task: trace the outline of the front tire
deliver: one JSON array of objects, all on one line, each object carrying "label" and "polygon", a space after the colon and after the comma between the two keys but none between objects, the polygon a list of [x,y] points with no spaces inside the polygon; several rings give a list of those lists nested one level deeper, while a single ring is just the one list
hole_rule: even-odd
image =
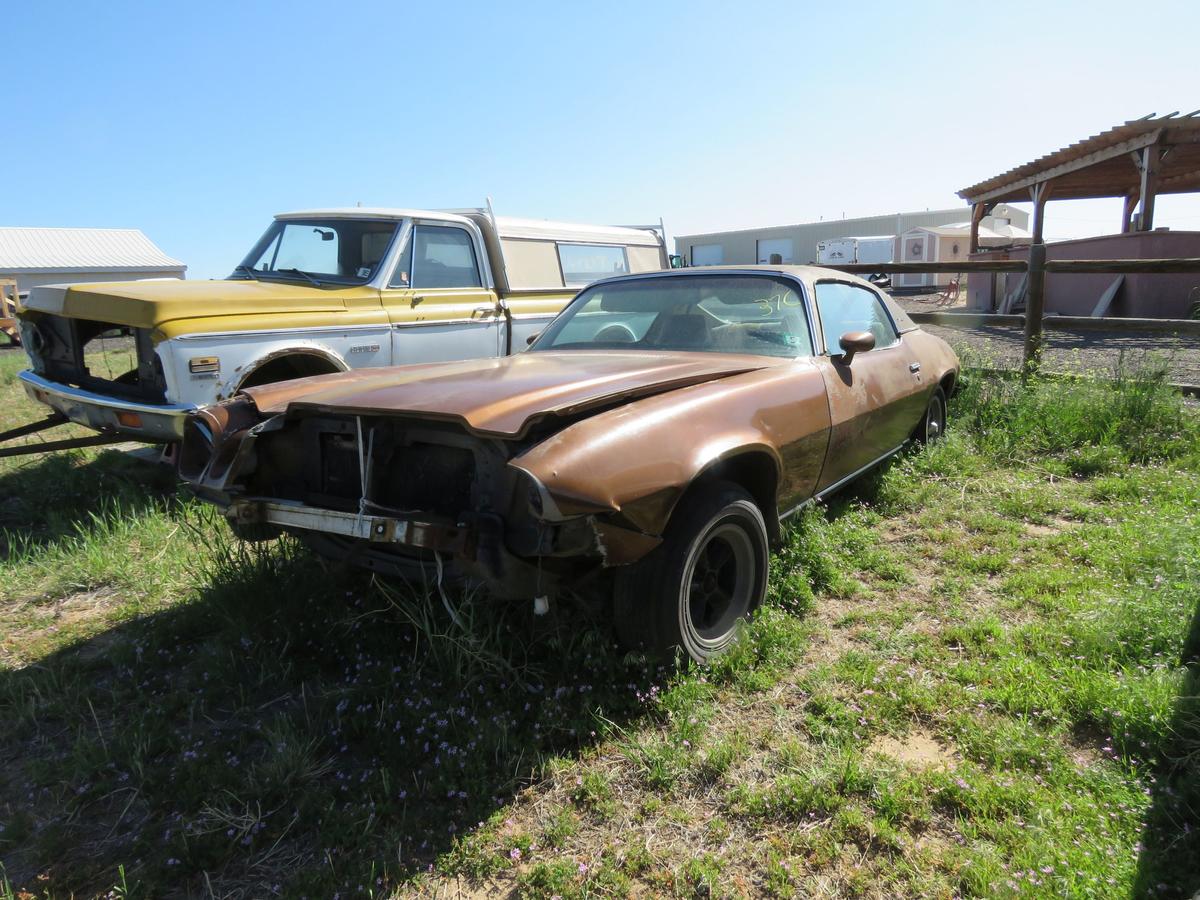
[{"label": "front tire", "polygon": [[614,597],[615,625],[622,645],[662,652],[681,647],[694,662],[706,663],[727,650],[736,640],[742,627],[761,603],[765,594],[769,559],[769,541],[763,515],[749,494],[739,486],[725,481],[695,488],[679,503],[668,524],[663,544],[642,561],[617,572]]}]

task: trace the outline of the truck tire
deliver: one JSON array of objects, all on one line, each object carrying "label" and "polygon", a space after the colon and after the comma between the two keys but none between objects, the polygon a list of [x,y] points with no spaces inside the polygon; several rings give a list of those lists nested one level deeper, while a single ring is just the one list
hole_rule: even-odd
[{"label": "truck tire", "polygon": [[735,642],[741,629],[761,603],[765,594],[769,561],[769,540],[762,513],[748,492],[732,482],[712,482],[694,487],[677,506],[667,527],[663,543],[642,561],[617,571],[614,588],[614,623],[620,643],[629,648],[666,652],[680,647],[692,661],[703,664],[722,654]]}]

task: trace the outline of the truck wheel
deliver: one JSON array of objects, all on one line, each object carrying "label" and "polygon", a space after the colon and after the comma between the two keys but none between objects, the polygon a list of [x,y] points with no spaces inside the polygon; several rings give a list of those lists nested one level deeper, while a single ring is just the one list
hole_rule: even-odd
[{"label": "truck wheel", "polygon": [[718,482],[692,490],[680,503],[671,517],[662,544],[641,562],[618,571],[614,591],[614,621],[620,641],[627,647],[663,651],[681,647],[694,662],[705,663],[729,649],[742,627],[762,601],[766,587],[769,557],[768,535],[761,511],[743,488],[728,482]]}]

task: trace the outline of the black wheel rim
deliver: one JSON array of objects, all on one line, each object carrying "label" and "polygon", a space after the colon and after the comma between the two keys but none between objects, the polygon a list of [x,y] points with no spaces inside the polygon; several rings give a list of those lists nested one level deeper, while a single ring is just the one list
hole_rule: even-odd
[{"label": "black wheel rim", "polygon": [[926,419],[926,442],[934,442],[941,438],[945,429],[945,405],[941,395],[935,395],[930,403]]},{"label": "black wheel rim", "polygon": [[689,629],[702,645],[722,644],[738,621],[746,616],[750,610],[756,580],[757,557],[752,540],[744,528],[731,522],[724,522],[711,529],[689,561],[685,582],[687,587],[686,618]]}]

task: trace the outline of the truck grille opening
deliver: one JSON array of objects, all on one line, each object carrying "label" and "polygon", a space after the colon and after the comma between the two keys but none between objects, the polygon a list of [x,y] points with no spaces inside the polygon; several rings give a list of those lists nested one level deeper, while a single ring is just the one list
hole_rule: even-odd
[{"label": "truck grille opening", "polygon": [[147,329],[136,329],[101,321],[73,319],[51,315],[39,315],[36,320],[37,346],[31,349],[43,375],[53,381],[114,397],[149,403],[166,403],[165,375]]}]

